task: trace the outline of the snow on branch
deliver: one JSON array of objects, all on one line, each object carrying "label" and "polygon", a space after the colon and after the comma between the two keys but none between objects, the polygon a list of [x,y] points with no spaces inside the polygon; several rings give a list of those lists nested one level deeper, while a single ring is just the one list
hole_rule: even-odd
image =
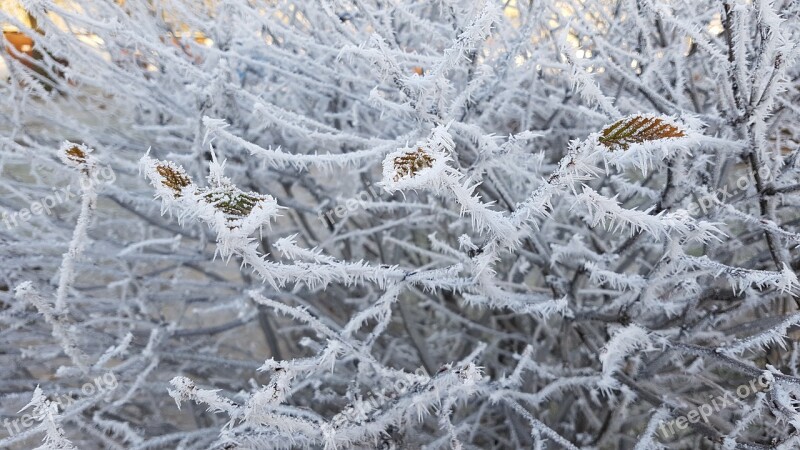
[{"label": "snow on branch", "polygon": [[[800,2],[790,0],[720,1],[599,0],[291,1],[26,0],[0,6],[3,38],[0,65],[0,333],[0,416],[0,447],[51,448],[410,448],[696,448],[715,443],[726,449],[798,448],[798,413],[800,208]],[[100,372],[114,374],[113,388],[105,389]],[[708,404],[716,411],[693,422]]]},{"label": "snow on branch", "polygon": [[598,383],[598,387],[607,395],[611,390],[619,387],[619,383],[614,377],[614,373],[622,369],[624,361],[627,357],[637,351],[648,351],[652,349],[653,343],[653,339],[648,331],[635,323],[626,327],[616,330],[609,341],[603,348],[599,356],[600,361],[602,365],[602,378]]},{"label": "snow on branch", "polygon": [[73,364],[84,372],[87,372],[87,357],[81,350],[79,344],[79,339],[72,324],[68,323],[67,318],[51,304],[41,297],[30,281],[26,281],[17,286],[15,290],[15,297],[33,305],[44,318],[46,322],[52,329],[52,334],[65,353],[71,358]]},{"label": "snow on branch", "polygon": [[756,351],[769,348],[776,345],[784,349],[786,348],[787,333],[790,328],[795,327],[800,323],[800,314],[793,314],[771,329],[763,333],[734,341],[720,349],[727,354],[732,356],[741,354],[747,351]]},{"label": "snow on branch", "polygon": [[58,405],[48,400],[39,386],[37,386],[30,401],[20,412],[31,408],[34,419],[40,422],[39,429],[45,433],[44,444],[35,450],[74,450],[77,448],[65,437],[65,433],[60,424],[61,419],[58,413]]},{"label": "snow on branch", "polygon": [[332,172],[335,167],[353,167],[361,165],[366,161],[382,156],[390,147],[391,143],[382,144],[368,150],[362,150],[340,154],[329,153],[325,154],[297,154],[284,152],[280,148],[272,149],[266,149],[245,140],[227,130],[227,125],[223,120],[204,117],[202,122],[207,129],[207,141],[216,136],[221,137],[245,149],[253,155],[263,158],[270,164],[281,168],[290,167],[297,169],[303,169],[311,167],[318,167]]}]

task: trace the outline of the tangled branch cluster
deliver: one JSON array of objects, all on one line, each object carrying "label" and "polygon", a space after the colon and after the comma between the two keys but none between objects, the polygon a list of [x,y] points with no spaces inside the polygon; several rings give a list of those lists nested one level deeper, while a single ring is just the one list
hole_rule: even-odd
[{"label": "tangled branch cluster", "polygon": [[[800,282],[800,194],[800,2],[789,0],[443,0],[434,2],[359,0],[163,0],[27,0],[0,3],[4,33],[0,120],[0,212],[18,226],[0,228],[0,448],[91,449],[326,448],[800,449]],[[37,201],[80,183],[79,196],[35,214]],[[114,375],[114,389],[82,390],[102,373]],[[94,183],[99,166],[114,168],[114,183]],[[323,213],[346,203],[336,223]]]}]

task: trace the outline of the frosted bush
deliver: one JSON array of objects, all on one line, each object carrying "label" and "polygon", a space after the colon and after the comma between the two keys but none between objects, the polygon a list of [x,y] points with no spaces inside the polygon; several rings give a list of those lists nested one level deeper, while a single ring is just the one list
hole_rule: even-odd
[{"label": "frosted bush", "polygon": [[[800,2],[789,0],[380,1],[4,0],[0,12],[4,33],[0,120],[0,414],[0,448],[91,449],[326,448],[800,449],[800,284],[795,273],[800,267],[800,63]],[[107,373],[116,379],[113,389],[86,389]]]}]

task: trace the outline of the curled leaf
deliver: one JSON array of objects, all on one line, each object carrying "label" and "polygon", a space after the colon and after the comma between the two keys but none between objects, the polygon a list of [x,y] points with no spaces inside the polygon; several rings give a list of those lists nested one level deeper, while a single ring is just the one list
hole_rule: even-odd
[{"label": "curled leaf", "polygon": [[96,164],[95,158],[91,155],[92,149],[85,145],[81,144],[77,144],[66,141],[61,146],[58,155],[62,162],[69,166],[78,170],[85,174],[89,174]]},{"label": "curled leaf", "polygon": [[86,163],[86,153],[77,146],[73,146],[65,151],[67,158],[77,163]]}]

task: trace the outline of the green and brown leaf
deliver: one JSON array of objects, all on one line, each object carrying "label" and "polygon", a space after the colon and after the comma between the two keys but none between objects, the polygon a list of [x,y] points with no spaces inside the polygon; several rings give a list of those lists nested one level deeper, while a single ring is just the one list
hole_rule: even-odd
[{"label": "green and brown leaf", "polygon": [[208,189],[202,195],[208,203],[224,213],[227,218],[232,219],[241,218],[247,216],[258,203],[266,199],[266,196],[253,192],[244,192],[233,186],[227,186],[223,188]]}]

